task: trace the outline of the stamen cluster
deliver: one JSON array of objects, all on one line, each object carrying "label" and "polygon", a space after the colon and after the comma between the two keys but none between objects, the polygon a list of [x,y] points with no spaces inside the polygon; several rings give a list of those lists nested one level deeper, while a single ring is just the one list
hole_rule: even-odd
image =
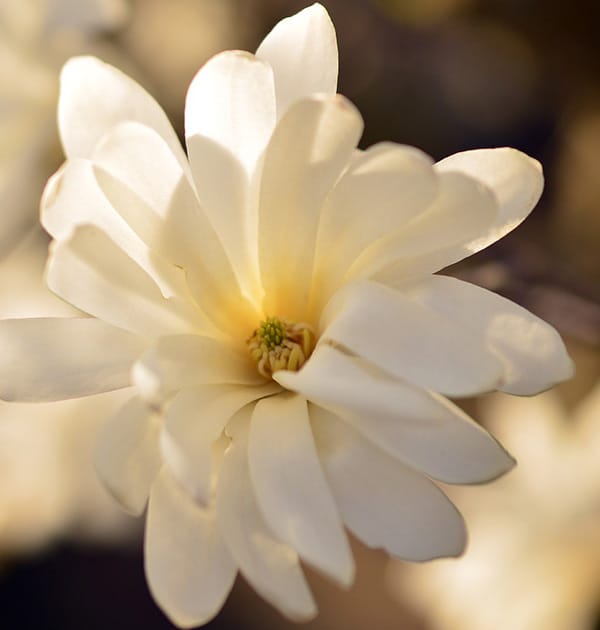
[{"label": "stamen cluster", "polygon": [[285,370],[297,371],[306,361],[314,349],[315,341],[315,336],[310,325],[303,323],[293,323],[277,317],[267,317],[258,327],[248,339],[247,344],[251,356],[256,362],[259,373],[267,378],[271,378],[274,371]]}]

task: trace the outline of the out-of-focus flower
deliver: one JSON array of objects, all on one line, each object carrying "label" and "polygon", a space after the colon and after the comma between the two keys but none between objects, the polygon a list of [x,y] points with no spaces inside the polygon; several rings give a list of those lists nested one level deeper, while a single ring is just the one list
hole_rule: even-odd
[{"label": "out-of-focus flower", "polygon": [[95,32],[117,26],[125,16],[125,3],[121,0],[1,0],[0,5],[0,136],[0,256],[6,254],[34,223],[37,216],[39,198],[44,182],[55,166],[51,165],[51,151],[55,137],[55,110],[58,91],[57,73],[65,59],[85,48],[85,37]]},{"label": "out-of-focus flower", "polygon": [[571,374],[571,362],[556,331],[517,305],[472,285],[432,273],[496,241],[526,217],[542,191],[540,164],[512,149],[472,151],[436,163],[415,148],[386,143],[357,151],[363,120],[351,103],[337,94],[337,43],[329,15],[317,4],[276,25],[254,55],[233,50],[213,57],[195,76],[185,102],[187,158],[163,111],[142,88],[117,70],[91,57],[69,61],[62,74],[59,127],[68,162],[48,184],[43,201],[43,224],[54,238],[47,275],[51,290],[93,317],[2,321],[1,394],[8,399],[57,400],[134,386],[138,391],[104,427],[96,462],[103,481],[129,510],[140,514],[149,498],[146,537],[146,573],[155,599],[178,626],[192,626],[207,621],[219,610],[239,569],[259,593],[290,618],[306,619],[316,611],[300,566],[300,558],[344,586],[353,580],[354,566],[343,525],[369,545],[415,561],[462,552],[465,534],[462,517],[429,477],[452,483],[487,481],[512,468],[513,460],[494,439],[443,396],[463,396],[497,388],[520,395],[539,391]]},{"label": "out-of-focus flower", "polygon": [[484,415],[489,425],[518,458],[519,466],[502,480],[484,489],[457,489],[452,495],[468,519],[470,527],[470,544],[464,557],[451,563],[441,560],[422,566],[394,563],[390,572],[390,584],[406,604],[420,611],[437,630],[487,630],[507,628],[519,630],[589,630],[594,628],[600,595],[600,387],[598,385],[569,418],[556,395],[548,392],[532,399],[512,399],[499,396],[488,401]]},{"label": "out-of-focus flower", "polygon": [[[28,404],[0,403],[0,555],[4,557],[32,551],[57,538],[73,537],[100,540],[114,539],[133,529],[133,523],[119,510],[96,478],[91,460],[98,430],[105,417],[123,403],[126,392],[112,392],[84,400],[73,400],[42,404]],[[43,282],[42,273],[45,257],[44,240],[40,232],[28,237],[0,266],[0,313],[3,317],[72,316],[77,312],[50,293]]]}]

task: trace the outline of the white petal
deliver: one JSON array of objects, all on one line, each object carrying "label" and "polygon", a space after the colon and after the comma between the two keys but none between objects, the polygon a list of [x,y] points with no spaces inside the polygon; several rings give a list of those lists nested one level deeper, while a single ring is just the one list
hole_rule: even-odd
[{"label": "white petal", "polygon": [[239,567],[240,571],[256,591],[286,616],[296,621],[309,620],[316,615],[316,606],[301,569],[297,553],[291,547],[275,538],[266,524],[256,503],[248,466],[248,426],[250,422],[250,410],[242,410],[228,428],[232,441],[225,453],[219,475],[216,493],[216,502],[219,525],[231,553]]},{"label": "white petal", "polygon": [[213,338],[199,335],[175,335],[163,337],[140,358],[133,370],[134,381],[146,399],[158,403],[179,390],[200,385],[232,384],[249,385],[262,385],[266,381],[259,374],[246,352],[235,350],[231,345]]},{"label": "white petal", "polygon": [[381,238],[397,232],[415,217],[426,211],[437,193],[438,179],[432,167],[432,160],[422,152],[411,147],[389,143],[381,143],[370,148],[356,157],[335,187],[328,199],[320,219],[315,267],[318,284],[326,283],[327,287],[320,286],[321,292],[330,295],[333,287],[337,287],[346,272],[365,248]]},{"label": "white petal", "polygon": [[48,264],[47,279],[50,289],[75,306],[112,324],[149,337],[178,332],[186,332],[209,327],[209,323],[204,321],[200,311],[175,298],[165,299],[158,287],[147,274],[100,230],[92,226],[82,226],[75,229],[70,239],[59,242],[54,242]]},{"label": "white petal", "polygon": [[306,400],[300,396],[283,394],[261,400],[255,406],[250,427],[248,454],[251,477],[257,501],[268,524],[279,537],[296,549],[302,558],[345,586],[350,586],[354,577],[354,561],[339,516],[319,463],[310,426]]},{"label": "white petal", "polygon": [[[215,56],[206,63],[195,76],[187,93],[185,111],[185,133],[187,139],[199,135],[209,138],[228,150],[243,164],[249,174],[253,172],[258,158],[266,145],[275,125],[275,96],[272,71],[268,64],[247,53],[239,51],[226,51]],[[191,163],[194,167],[195,156],[191,145],[189,149]],[[194,174],[201,174],[196,166]],[[200,191],[200,182],[196,182]]]},{"label": "white petal", "polygon": [[211,385],[201,386],[179,392],[169,406],[161,439],[161,445],[164,458],[173,475],[194,498],[197,502],[206,504],[210,501],[212,489],[212,447],[233,415],[248,403],[282,390],[276,383],[272,382],[262,387],[246,387],[238,385]]},{"label": "white petal", "polygon": [[348,273],[347,278],[372,276],[383,271],[382,277],[396,279],[412,278],[435,272],[467,256],[464,245],[487,229],[493,223],[498,211],[497,204],[491,191],[482,184],[462,173],[440,173],[438,177],[437,195],[426,211],[418,216],[402,229],[375,243],[358,258]]},{"label": "white petal", "polygon": [[452,396],[467,396],[495,389],[501,382],[503,367],[497,356],[482,343],[480,336],[472,333],[468,327],[448,319],[401,292],[373,282],[362,281],[350,285],[332,298],[323,314],[321,342],[332,340],[376,365],[390,374],[418,386]]},{"label": "white petal", "polygon": [[199,303],[212,321],[224,328],[235,328],[236,322],[230,313],[240,313],[243,300],[231,265],[219,238],[200,206],[188,179],[162,138],[154,131],[137,123],[122,123],[105,136],[94,152],[92,159],[95,165],[94,172],[100,188],[116,210],[150,249],[174,265],[184,268],[193,279],[192,285]]},{"label": "white petal", "polygon": [[560,337],[554,328],[516,304],[492,292],[454,278],[439,276],[432,276],[415,285],[413,290],[406,290],[409,296],[451,321],[466,327],[484,344],[500,357],[504,365],[504,378],[498,389],[517,395],[533,395],[573,376],[574,368]]},{"label": "white petal", "polygon": [[314,4],[295,15],[284,19],[278,23],[262,42],[256,52],[257,57],[268,61],[274,72],[278,117],[282,116],[287,108],[295,101],[305,98],[315,93],[335,94],[337,88],[338,66],[338,51],[334,26],[325,8],[319,4]]},{"label": "white petal", "polygon": [[498,148],[496,149],[481,149],[462,152],[448,157],[436,164],[436,170],[443,172],[461,172],[482,182],[495,193],[499,206],[499,213],[493,225],[464,248],[470,253],[476,252],[500,239],[522,222],[536,205],[543,191],[544,180],[541,166],[538,161],[517,150],[510,148]]},{"label": "white petal", "polygon": [[403,464],[372,445],[350,427],[322,408],[311,406],[310,414],[322,464],[344,522],[357,537],[370,547],[380,547],[389,553],[410,561],[422,561],[444,556],[457,556],[463,551],[466,541],[466,532],[464,522],[459,512],[438,487],[426,477]]},{"label": "white petal", "polygon": [[117,210],[112,206],[100,188],[91,162],[87,160],[75,159],[67,162],[48,181],[41,202],[41,222],[45,229],[57,240],[65,240],[69,238],[76,227],[87,224],[96,226],[104,232],[158,283],[164,295],[173,295],[177,293],[182,279],[181,271],[152,253]]},{"label": "white petal", "polygon": [[97,473],[106,487],[123,507],[134,514],[141,514],[146,504],[152,484],[161,467],[161,458],[159,446],[160,415],[137,398],[132,398],[104,425],[100,433],[95,454],[95,464]]},{"label": "white petal", "polygon": [[137,83],[115,68],[93,57],[74,57],[65,64],[61,72],[58,112],[59,130],[64,149],[68,158],[89,157],[99,139],[114,126],[121,122],[128,120],[136,121],[155,129],[165,140],[184,168],[187,161],[179,141],[171,125],[162,109],[150,95]]},{"label": "white petal", "polygon": [[265,311],[298,321],[303,319],[308,302],[319,215],[326,196],[350,159],[362,130],[362,121],[357,109],[341,96],[330,96],[301,101],[292,106],[277,127],[265,154],[260,196],[259,237],[260,269],[266,297]]},{"label": "white petal", "polygon": [[130,386],[130,367],[145,348],[145,340],[95,319],[58,318],[28,319],[4,320],[0,322],[0,395],[5,400],[39,402],[75,398]]},{"label": "white petal", "polygon": [[370,368],[358,359],[344,354],[328,346],[320,345],[299,372],[277,371],[274,378],[283,386],[301,394],[309,400],[334,412],[381,448],[411,466],[447,483],[474,483],[490,480],[507,471],[514,465],[514,461],[491,436],[458,408],[443,398],[391,378]]},{"label": "white petal", "polygon": [[237,572],[237,568],[222,539],[214,509],[206,509],[199,506],[163,471],[152,488],[147,515],[145,541],[145,570],[150,590],[156,602],[176,625],[183,628],[192,628],[206,623],[218,613],[231,589]]}]

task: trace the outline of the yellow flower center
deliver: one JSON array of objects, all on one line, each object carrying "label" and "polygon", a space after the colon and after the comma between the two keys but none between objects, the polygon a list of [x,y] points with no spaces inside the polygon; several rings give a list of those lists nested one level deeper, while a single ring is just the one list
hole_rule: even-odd
[{"label": "yellow flower center", "polygon": [[267,317],[258,327],[248,339],[247,344],[250,355],[257,364],[257,369],[261,375],[269,379],[276,370],[288,370],[297,371],[306,362],[315,347],[315,336],[310,325],[302,323],[293,323],[277,317]]}]

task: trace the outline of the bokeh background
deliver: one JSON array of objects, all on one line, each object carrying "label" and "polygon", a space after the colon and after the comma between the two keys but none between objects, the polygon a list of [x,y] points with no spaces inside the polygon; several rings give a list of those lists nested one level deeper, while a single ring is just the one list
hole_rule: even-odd
[{"label": "bokeh background", "polygon": [[[459,402],[504,441],[522,465],[495,485],[448,491],[467,517],[472,541],[463,559],[412,566],[353,542],[358,568],[356,586],[345,593],[308,570],[321,613],[306,629],[441,630],[594,630],[600,628],[600,151],[600,3],[587,0],[322,0],[336,24],[340,51],[340,91],[356,103],[366,121],[363,148],[383,139],[416,145],[438,159],[464,149],[513,145],[542,161],[546,177],[546,190],[534,214],[513,234],[449,272],[504,294],[553,324],[564,337],[577,366],[577,377],[548,394],[518,401],[495,395]],[[42,276],[48,240],[36,225],[38,202],[44,182],[62,161],[55,126],[58,71],[67,57],[84,52],[99,55],[137,78],[157,98],[181,133],[185,89],[198,68],[214,53],[233,48],[252,50],[278,20],[310,4],[289,0],[0,0],[0,316],[69,315],[72,311],[45,291]],[[95,434],[105,415],[119,403],[118,396],[104,395],[91,400],[49,405],[0,405],[0,628],[10,630],[172,629],[151,599],[143,578],[142,523],[119,512],[95,481],[90,458]],[[263,603],[241,579],[220,615],[206,627],[266,630],[294,627]]]}]

